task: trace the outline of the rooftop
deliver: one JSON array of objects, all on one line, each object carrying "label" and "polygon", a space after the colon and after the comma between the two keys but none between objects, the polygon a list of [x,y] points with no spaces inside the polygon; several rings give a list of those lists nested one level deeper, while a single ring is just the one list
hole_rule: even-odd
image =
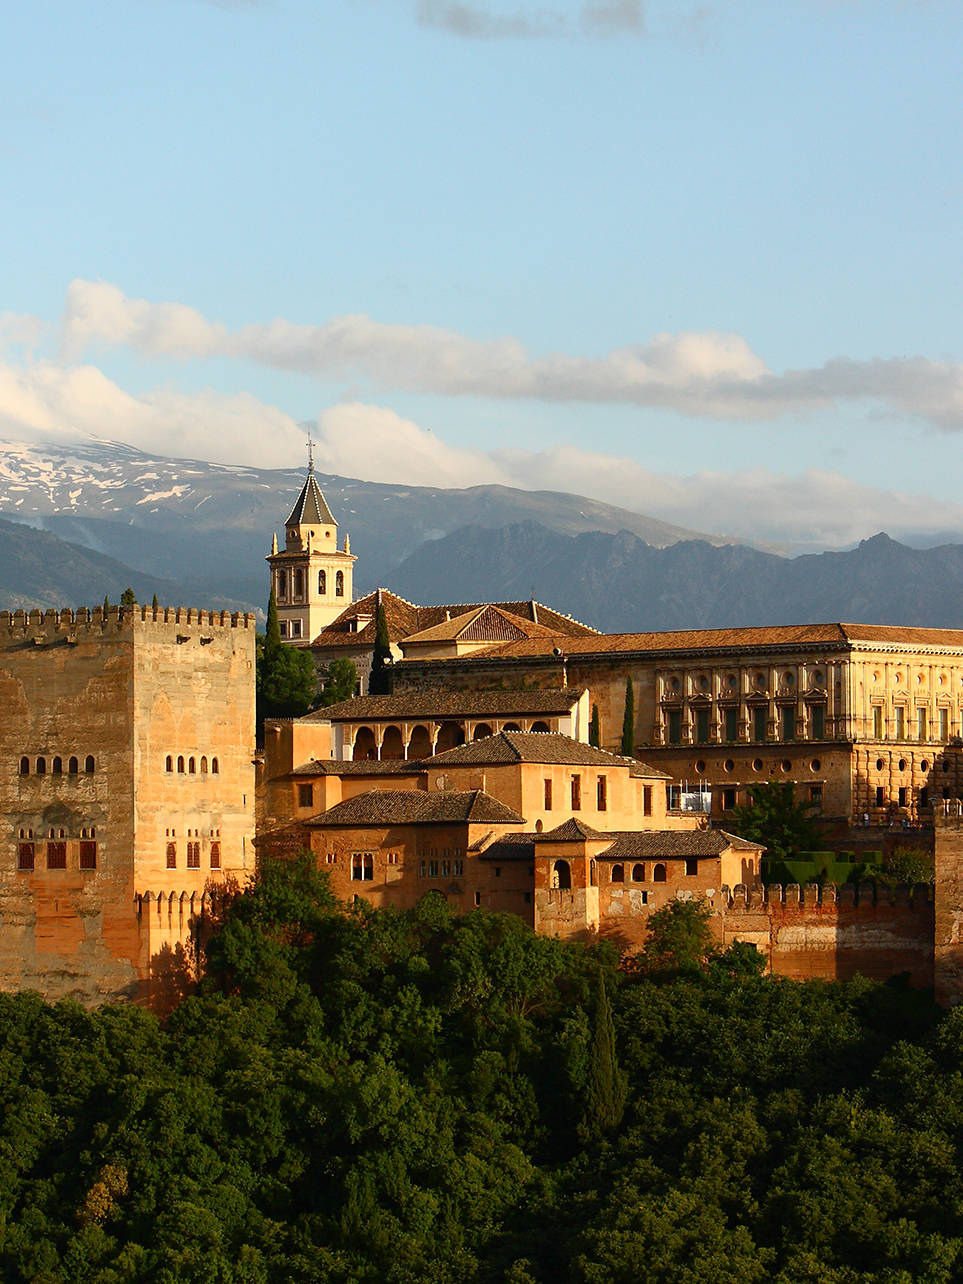
[{"label": "rooftop", "polygon": [[306,822],[313,827],[385,826],[407,824],[524,824],[521,815],[481,790],[424,792],[420,791],[391,791],[373,790],[338,804],[325,813]]},{"label": "rooftop", "polygon": [[292,511],[286,522],[286,526],[309,525],[337,525],[319,487],[313,471],[313,467],[309,467],[308,475]]},{"label": "rooftop", "polygon": [[654,859],[680,857],[715,857],[729,849],[756,852],[766,849],[760,844],[753,843],[719,829],[688,831],[616,831],[609,835],[614,841],[611,847],[599,854],[602,859],[613,860]]},{"label": "rooftop", "polygon": [[628,767],[632,774],[655,778],[670,779],[666,774],[635,760],[618,756],[558,733],[504,731],[498,734],[444,751],[427,760],[427,765],[431,767],[446,765],[456,766],[463,765],[491,766],[525,762],[552,765],[579,765],[605,767]]},{"label": "rooftop", "polygon": [[301,721],[359,722],[422,719],[430,720],[442,717],[495,717],[533,715],[567,715],[583,694],[576,688],[540,689],[521,691],[453,691],[440,689],[431,691],[394,695],[371,695],[356,697],[306,715]]}]

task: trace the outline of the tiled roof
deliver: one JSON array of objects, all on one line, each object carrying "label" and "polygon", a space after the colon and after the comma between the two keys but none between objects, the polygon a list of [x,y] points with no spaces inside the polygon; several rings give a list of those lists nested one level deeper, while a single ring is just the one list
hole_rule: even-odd
[{"label": "tiled roof", "polygon": [[336,525],[335,521],[319,487],[312,469],[309,469],[307,478],[291,513],[286,522],[287,527],[301,524],[310,525]]},{"label": "tiled roof", "polygon": [[339,776],[347,777],[372,776],[380,777],[396,775],[422,774],[425,770],[425,762],[418,760],[386,759],[380,760],[348,760],[325,759],[309,761],[293,769],[288,775],[294,777]]},{"label": "tiled roof", "polygon": [[691,831],[622,831],[612,833],[613,845],[600,854],[601,859],[622,860],[717,856],[728,849],[757,852],[764,849],[761,844],[753,843],[718,829],[707,829]]},{"label": "tiled roof", "polygon": [[823,624],[791,626],[787,625],[598,635],[571,638],[560,644],[532,638],[498,644],[466,658],[466,662],[493,657],[508,658],[534,658],[551,655],[557,644],[566,657],[637,652],[664,653],[711,650],[726,651],[749,648],[760,650],[777,647],[845,647],[848,642],[877,642],[881,645],[932,646],[963,648],[963,630],[894,626],[828,623]]},{"label": "tiled roof", "polygon": [[405,639],[405,643],[425,643],[446,641],[481,642],[510,641],[531,638],[559,639],[558,631],[536,623],[494,605],[485,605],[459,615],[413,634]]},{"label": "tiled roof", "polygon": [[516,812],[481,790],[436,792],[373,790],[340,803],[321,815],[305,822],[312,827],[329,827],[382,826],[404,824],[461,823],[484,824],[523,824],[523,818]]},{"label": "tiled roof", "polygon": [[478,860],[503,862],[508,861],[524,861],[531,862],[534,858],[535,852],[534,843],[536,835],[530,832],[514,832],[505,834],[484,846],[478,852]]},{"label": "tiled roof", "polygon": [[[313,645],[319,647],[353,647],[370,649],[374,642],[375,626],[373,618],[379,596],[384,608],[390,641],[398,644],[407,638],[490,606],[520,619],[548,629],[551,635],[574,636],[599,636],[594,630],[535,601],[453,604],[430,606],[418,606],[385,589],[372,592],[351,604],[313,640]],[[353,631],[352,623],[360,617],[372,617],[360,630]]]},{"label": "tiled roof", "polygon": [[525,762],[555,765],[582,765],[586,766],[644,768],[644,775],[659,778],[668,778],[664,773],[648,768],[632,759],[620,757],[558,733],[551,733],[503,731],[499,734],[443,751],[426,761],[430,767],[445,765],[496,765]]},{"label": "tiled roof", "polygon": [[536,835],[535,839],[536,843],[547,842],[577,842],[585,840],[592,841],[611,839],[611,834],[604,834],[577,818],[572,817],[553,829]]},{"label": "tiled roof", "polygon": [[567,715],[583,693],[575,688],[501,691],[453,691],[440,689],[396,695],[372,695],[357,697],[306,715],[301,721],[363,722],[421,719],[429,720],[441,717],[501,717],[531,715]]}]

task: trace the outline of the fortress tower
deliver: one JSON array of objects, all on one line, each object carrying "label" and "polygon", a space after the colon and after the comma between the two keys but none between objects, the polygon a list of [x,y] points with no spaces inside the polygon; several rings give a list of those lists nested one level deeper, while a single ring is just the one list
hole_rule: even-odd
[{"label": "fortress tower", "polygon": [[353,565],[356,559],[350,553],[349,539],[345,535],[343,551],[338,549],[338,528],[314,475],[313,455],[309,455],[308,475],[285,525],[285,548],[280,552],[275,534],[271,553],[267,558],[271,568],[272,585],[277,603],[282,640],[298,645],[309,645],[322,629],[334,621],[353,600]]}]

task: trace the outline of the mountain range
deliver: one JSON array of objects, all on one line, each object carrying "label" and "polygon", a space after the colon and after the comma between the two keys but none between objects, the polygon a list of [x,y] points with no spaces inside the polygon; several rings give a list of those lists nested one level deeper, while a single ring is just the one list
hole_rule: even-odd
[{"label": "mountain range", "polygon": [[[381,584],[418,603],[535,597],[605,631],[710,627],[842,619],[963,628],[963,544],[911,549],[881,534],[851,550],[786,558],[761,548],[672,526],[653,518],[575,495],[486,486],[458,490],[381,484],[318,474],[330,506],[357,555],[356,595]],[[128,584],[143,601],[155,593],[162,603],[263,610],[268,580],[263,559],[303,483],[303,471],[262,469],[169,459],[80,435],[67,441],[0,444],[0,607],[78,605],[116,599]]]}]

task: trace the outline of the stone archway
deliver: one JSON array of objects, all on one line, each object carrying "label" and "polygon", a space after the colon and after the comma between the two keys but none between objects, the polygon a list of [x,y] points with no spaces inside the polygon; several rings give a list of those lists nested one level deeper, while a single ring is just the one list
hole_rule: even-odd
[{"label": "stone archway", "polygon": [[370,728],[362,727],[358,731],[355,738],[352,757],[354,761],[373,760],[377,758],[377,746],[374,734]]},{"label": "stone archway", "polygon": [[401,730],[396,726],[392,725],[385,729],[382,741],[380,756],[382,760],[398,760],[405,758],[405,748]]}]

